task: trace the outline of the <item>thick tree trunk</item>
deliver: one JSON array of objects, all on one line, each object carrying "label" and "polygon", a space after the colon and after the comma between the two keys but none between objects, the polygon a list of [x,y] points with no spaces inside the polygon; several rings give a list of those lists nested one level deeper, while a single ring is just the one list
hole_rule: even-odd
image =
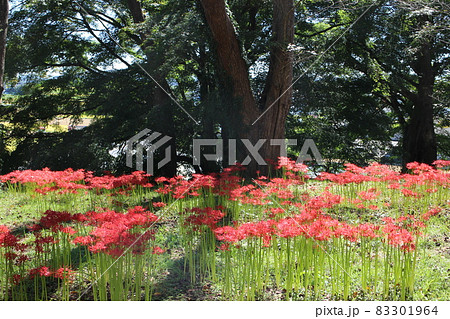
[{"label": "thick tree trunk", "polygon": [[422,163],[430,164],[437,159],[437,148],[433,117],[433,100],[432,96],[435,77],[434,71],[432,65],[432,58],[429,43],[425,43],[422,47],[414,68],[419,77],[418,90],[417,95],[414,100],[414,108],[407,126],[405,130],[404,141],[404,165],[410,162],[416,161]]},{"label": "thick tree trunk", "polygon": [[232,23],[227,13],[224,0],[201,0],[207,22],[212,34],[218,59],[225,74],[228,78],[227,80],[232,87],[234,98],[238,99],[242,106],[239,112],[241,116],[242,122],[246,127],[250,126],[259,113],[255,99],[251,90],[248,74],[248,69],[242,54],[238,40]]},{"label": "thick tree trunk", "polygon": [[[273,47],[271,54],[269,71],[262,99],[258,105],[251,89],[249,78],[248,69],[242,54],[235,30],[227,13],[224,0],[201,0],[207,22],[211,32],[219,63],[226,78],[226,83],[230,84],[233,97],[239,104],[239,116],[235,118],[236,139],[249,139],[254,146],[259,139],[267,140],[260,149],[259,153],[263,159],[275,161],[280,154],[279,146],[270,146],[269,139],[285,139],[285,124],[292,97],[292,79],[293,61],[292,54],[288,49],[288,45],[293,42],[294,34],[294,9],[293,0],[273,0]],[[253,158],[247,168],[248,175],[255,176],[257,169],[263,173],[267,173],[267,166],[259,166]],[[245,148],[242,153],[238,151],[238,160],[242,161],[249,153]]]},{"label": "thick tree trunk", "polygon": [[[271,139],[285,139],[285,123],[292,101],[293,62],[293,53],[289,50],[288,45],[293,43],[294,39],[294,6],[293,1],[279,0],[274,0],[273,23],[273,38],[274,46],[271,53],[270,60],[270,67],[261,101],[262,110],[266,112],[255,125],[257,124],[260,138]],[[268,142],[263,146],[262,153],[265,159],[275,161],[280,155],[280,146],[273,146]]]},{"label": "thick tree trunk", "polygon": [[7,32],[8,24],[9,4],[9,0],[0,0],[0,104],[2,100],[2,96],[4,89],[4,72],[5,66],[6,44]]}]

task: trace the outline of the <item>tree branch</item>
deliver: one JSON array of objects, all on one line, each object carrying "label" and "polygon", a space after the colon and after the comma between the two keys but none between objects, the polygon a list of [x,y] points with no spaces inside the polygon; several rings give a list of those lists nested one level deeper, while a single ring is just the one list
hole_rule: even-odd
[{"label": "tree branch", "polygon": [[112,48],[101,40],[92,28],[88,21],[87,20],[85,15],[82,11],[79,11],[82,17],[84,25],[86,26],[90,34],[98,41],[101,46],[105,48],[108,52],[118,59],[128,67],[130,67],[130,64],[113,50]]},{"label": "tree branch", "polygon": [[351,23],[341,23],[339,24],[333,25],[320,31],[316,32],[312,34],[303,34],[299,32],[294,33],[298,36],[306,38],[310,38],[327,32],[335,28],[343,26],[347,26]]},{"label": "tree branch", "polygon": [[135,24],[141,23],[145,21],[145,19],[140,2],[135,0],[127,0],[127,4]]},{"label": "tree branch", "polygon": [[410,79],[403,74],[402,74],[398,72],[394,69],[390,67],[385,63],[376,55],[374,51],[369,48],[365,45],[363,45],[355,41],[349,40],[349,41],[369,54],[370,57],[378,62],[379,65],[389,72],[396,75],[397,76],[408,83],[416,87],[418,86],[418,83]]},{"label": "tree branch", "polygon": [[44,63],[40,65],[36,65],[32,66],[33,68],[36,67],[40,66],[51,67],[79,67],[91,72],[98,74],[107,74],[107,72],[92,68],[80,62],[76,62],[72,63],[70,62],[66,62],[64,63]]}]

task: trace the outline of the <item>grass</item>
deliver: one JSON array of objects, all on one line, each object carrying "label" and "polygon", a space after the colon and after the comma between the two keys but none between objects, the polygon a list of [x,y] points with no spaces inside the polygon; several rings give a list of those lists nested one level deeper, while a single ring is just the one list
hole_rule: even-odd
[{"label": "grass", "polygon": [[[281,240],[269,249],[261,249],[257,240],[250,239],[241,242],[242,249],[235,249],[229,254],[216,248],[221,243],[209,238],[207,227],[203,232],[189,232],[182,221],[186,219],[178,214],[194,207],[213,207],[220,203],[226,205],[226,210],[232,213],[221,220],[218,226],[231,225],[233,220],[241,220],[247,222],[260,220],[264,214],[261,207],[247,204],[237,201],[228,201],[206,194],[196,197],[188,197],[176,201],[151,189],[139,187],[131,192],[101,191],[78,191],[78,194],[51,192],[45,195],[33,192],[33,186],[26,189],[8,189],[5,184],[0,191],[0,225],[8,225],[13,234],[23,236],[31,242],[34,236],[28,228],[36,222],[46,210],[67,211],[73,214],[100,210],[104,208],[119,211],[124,211],[135,206],[144,206],[153,210],[152,203],[163,201],[169,203],[168,209],[154,209],[161,219],[153,226],[157,231],[153,242],[167,251],[154,263],[152,274],[143,274],[144,281],[150,281],[152,287],[151,300],[219,300],[240,299],[263,300],[396,300],[400,298],[400,286],[392,285],[382,292],[381,286],[377,289],[376,282],[370,282],[366,288],[354,283],[348,291],[336,293],[327,269],[314,273],[306,289],[299,284],[303,279],[286,269],[298,270],[300,259],[295,259],[294,252],[290,253],[291,248],[301,244]],[[448,188],[419,200],[409,197],[399,196],[397,191],[383,187],[383,192],[372,202],[379,208],[358,207],[348,202],[337,204],[326,210],[325,214],[341,222],[351,224],[376,223],[385,217],[396,217],[423,212],[433,206],[440,206],[444,209],[429,221],[423,237],[416,248],[417,260],[415,271],[414,294],[406,298],[410,300],[450,300],[450,210],[448,204]],[[90,275],[86,269],[94,269],[93,254],[78,246],[71,248],[70,259],[72,267],[80,270],[66,292],[60,280],[49,279],[45,282],[26,280],[23,287],[27,300],[41,299],[32,294],[36,289],[45,290],[46,300],[92,300],[96,298],[91,289],[92,279],[99,275]],[[288,187],[298,198],[307,192],[310,199],[326,192],[338,194],[354,200],[359,192],[375,187],[380,188],[379,184],[368,182],[357,184],[340,185],[319,181],[312,181],[305,184]],[[349,278],[360,278],[363,272],[361,260],[357,259],[359,255],[355,254],[348,274]],[[316,255],[309,256],[315,268],[327,262],[328,256],[319,249],[312,247]],[[277,265],[277,258],[268,257],[263,254],[277,253],[277,247],[284,253],[279,255],[281,263]],[[274,208],[281,198],[273,198],[263,207]],[[369,250],[369,261],[374,249],[382,249],[381,243],[370,243],[374,246]],[[356,251],[362,247],[360,242],[351,245],[351,249]],[[245,272],[250,264],[257,273]],[[105,294],[106,298],[111,298],[108,285]],[[267,264],[259,265],[257,260],[267,260]],[[418,192],[426,192],[419,186],[413,189]],[[380,251],[380,258],[386,257],[386,251]],[[373,264],[369,264],[369,274],[374,271]],[[227,272],[232,274],[230,278],[223,277]],[[283,207],[288,211],[293,207],[288,205]],[[129,294],[128,299],[140,298]],[[343,262],[340,255],[332,255]],[[333,248],[323,244],[331,252]],[[231,256],[235,261],[227,260]],[[280,285],[280,281],[288,283]],[[262,277],[264,282],[258,282]]]}]

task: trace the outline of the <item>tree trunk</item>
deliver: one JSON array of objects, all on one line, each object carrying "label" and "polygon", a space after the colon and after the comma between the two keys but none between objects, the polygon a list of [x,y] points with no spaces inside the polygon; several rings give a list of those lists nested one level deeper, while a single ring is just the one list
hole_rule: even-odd
[{"label": "tree trunk", "polygon": [[[265,87],[260,104],[266,112],[257,123],[260,138],[271,139],[285,139],[285,126],[286,120],[292,101],[293,62],[293,53],[288,49],[288,45],[293,43],[294,39],[294,6],[293,1],[279,0],[274,0],[273,23],[273,47],[270,58],[270,66]],[[263,158],[269,160],[276,161],[280,154],[280,146],[271,145],[267,141],[262,150]]]},{"label": "tree trunk", "polygon": [[[238,117],[234,117],[234,126],[236,130],[235,137],[241,139],[249,139],[253,145],[260,139],[268,139],[258,152],[263,159],[275,161],[280,154],[279,146],[273,146],[269,145],[269,139],[285,139],[285,124],[292,97],[292,91],[290,87],[292,83],[293,61],[292,53],[288,49],[288,45],[293,42],[294,34],[294,9],[293,0],[273,0],[273,47],[271,51],[269,71],[263,95],[259,105],[256,101],[251,89],[249,78],[248,69],[242,54],[235,30],[227,13],[224,0],[201,0],[207,23],[211,32],[219,63],[228,83],[231,88],[232,96],[239,105]],[[247,171],[250,176],[256,175],[256,170],[267,173],[267,165],[258,165],[253,158],[247,167]],[[238,160],[242,161],[249,154],[248,150],[241,148],[238,152]],[[231,109],[230,114],[235,113]]]},{"label": "tree trunk", "polygon": [[404,140],[404,167],[407,163],[415,161],[422,163],[430,164],[437,159],[437,148],[433,117],[433,100],[432,96],[435,77],[434,71],[432,65],[432,60],[430,44],[425,42],[422,47],[414,68],[419,77],[418,89],[417,94],[413,102],[414,108],[405,131]]},{"label": "tree trunk", "polygon": [[5,66],[6,44],[7,32],[8,24],[9,4],[9,0],[0,0],[0,104],[2,101],[2,96],[4,89],[4,72]]},{"label": "tree trunk", "polygon": [[144,22],[145,19],[140,2],[135,0],[127,0],[127,4],[133,19],[133,22],[137,24],[137,23],[141,23]]},{"label": "tree trunk", "polygon": [[234,97],[241,101],[242,106],[240,110],[240,114],[242,118],[242,123],[246,126],[250,126],[253,120],[257,118],[258,112],[257,105],[251,90],[247,66],[241,52],[239,43],[232,23],[226,11],[224,0],[201,0],[207,22],[211,31],[216,48],[217,57],[226,77],[231,86]]}]

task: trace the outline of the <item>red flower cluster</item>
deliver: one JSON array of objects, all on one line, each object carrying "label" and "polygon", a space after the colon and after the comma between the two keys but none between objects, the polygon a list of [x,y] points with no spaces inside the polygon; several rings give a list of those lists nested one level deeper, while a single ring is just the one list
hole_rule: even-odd
[{"label": "red flower cluster", "polygon": [[32,229],[33,231],[37,231],[41,229],[50,229],[55,232],[64,228],[63,223],[71,222],[72,220],[72,214],[71,214],[67,212],[61,212],[57,211],[47,210],[43,215],[38,222]]},{"label": "red flower cluster", "polygon": [[81,245],[88,246],[90,251],[97,253],[102,252],[117,257],[122,255],[130,247],[130,251],[135,254],[141,254],[147,249],[148,242],[154,239],[155,229],[149,229],[158,220],[157,216],[140,206],[129,209],[127,213],[122,213],[113,211],[95,212],[88,212],[85,214],[86,218],[84,222],[88,225],[96,227],[91,231],[90,236],[81,236],[74,238],[73,243]]},{"label": "red flower cluster", "polygon": [[[28,273],[30,278],[31,279],[32,279],[37,276],[44,277],[51,277],[63,280],[67,280],[70,279],[74,272],[74,271],[69,268],[65,267],[62,267],[58,269],[53,271],[51,270],[46,266],[43,266],[39,267],[30,269]],[[19,278],[15,279],[18,280]]]},{"label": "red flower cluster", "polygon": [[199,208],[195,208],[189,209],[184,212],[184,214],[189,214],[185,220],[185,225],[189,225],[194,226],[193,229],[196,230],[200,229],[196,226],[206,225],[212,229],[215,229],[217,224],[226,214],[219,209],[223,209],[223,207],[215,207],[218,209],[214,209],[210,207],[203,208]]},{"label": "red flower cluster", "polygon": [[343,238],[352,242],[355,242],[363,238],[374,239],[386,235],[389,244],[407,251],[414,250],[416,238],[421,234],[419,229],[425,227],[421,220],[412,216],[403,217],[396,219],[385,219],[385,225],[379,225],[368,223],[356,225],[351,225],[337,220],[316,211],[309,211],[289,218],[285,218],[278,220],[269,220],[249,223],[245,223],[235,227],[227,226],[220,227],[213,230],[218,240],[225,242],[227,250],[230,243],[236,243],[245,239],[253,237],[258,237],[262,238],[264,245],[268,247],[273,236],[278,236],[284,238],[304,237],[313,239],[316,241],[326,241],[336,238]]},{"label": "red flower cluster", "polygon": [[[32,170],[14,171],[6,175],[0,176],[0,182],[21,183],[21,184],[30,183],[34,183],[41,186],[54,183],[58,183],[62,184],[72,182],[80,182],[84,180],[87,176],[90,176],[91,172],[86,172],[83,170],[79,170],[67,169],[63,171],[52,171],[47,168],[40,170]],[[75,183],[71,183],[71,184],[75,185]],[[82,187],[83,185],[78,184]]]},{"label": "red flower cluster", "polygon": [[98,177],[89,176],[85,180],[89,188],[100,189],[113,189],[125,186],[131,187],[135,185],[140,185],[144,187],[152,187],[153,185],[148,182],[149,175],[142,171],[136,171],[131,174],[115,177],[111,175],[107,175]]},{"label": "red flower cluster", "polygon": [[4,255],[6,259],[18,265],[20,265],[29,260],[29,257],[24,254],[27,247],[27,245],[20,242],[19,238],[12,234],[8,228],[4,225],[0,225],[0,248],[4,247],[5,251]]},{"label": "red flower cluster", "polygon": [[203,188],[208,189],[214,188],[216,184],[216,180],[214,175],[209,175],[193,174],[193,178],[190,180],[185,180],[182,176],[178,176],[168,179],[163,177],[155,179],[156,182],[162,186],[155,191],[162,194],[170,194],[174,198],[179,199],[184,198],[188,196],[192,196],[196,197],[200,195],[199,190]]},{"label": "red flower cluster", "polygon": [[[19,238],[12,234],[6,226],[0,224],[0,247],[5,249],[3,255],[5,259],[19,265],[31,259],[25,253],[33,248],[39,257],[41,254],[50,253],[55,244],[65,241],[80,245],[88,246],[89,250],[97,253],[102,252],[116,257],[122,255],[130,246],[130,251],[135,254],[141,254],[149,248],[153,254],[160,254],[165,251],[159,247],[153,247],[147,243],[154,239],[155,229],[148,229],[158,220],[157,216],[140,206],[136,206],[123,213],[113,211],[91,212],[84,214],[71,214],[67,212],[62,212],[47,210],[39,220],[29,229],[33,231],[34,240],[27,244],[21,243]],[[46,265],[30,269],[29,275],[32,279],[36,276],[51,277],[62,279],[69,279],[73,271],[65,267],[52,271]],[[93,227],[90,235],[77,237],[72,240],[68,238],[78,232],[72,227],[66,224],[70,222],[77,228]],[[19,282],[22,278],[15,273],[14,281]],[[51,231],[54,235],[49,235],[47,231]]]},{"label": "red flower cluster", "polygon": [[434,165],[438,168],[450,167],[450,160],[437,160],[433,162],[433,166]]},{"label": "red flower cluster", "polygon": [[0,182],[18,183],[25,184],[37,184],[36,192],[44,195],[50,192],[69,193],[76,193],[78,189],[94,189],[98,190],[105,189],[114,189],[127,186],[129,191],[136,185],[140,185],[144,187],[152,187],[153,185],[148,182],[149,175],[141,171],[136,171],[131,174],[117,177],[111,175],[99,176],[101,177],[93,176],[92,172],[80,170],[67,169],[63,171],[52,171],[47,168],[40,170],[34,170],[14,171],[5,175],[0,175]]},{"label": "red flower cluster", "polygon": [[406,215],[395,219],[388,217],[384,218],[385,225],[382,229],[387,236],[388,243],[395,247],[400,247],[402,250],[409,251],[415,250],[416,246],[415,244],[417,236],[421,235],[421,228],[425,228],[425,224],[423,222],[423,217],[419,218],[411,215]]}]

